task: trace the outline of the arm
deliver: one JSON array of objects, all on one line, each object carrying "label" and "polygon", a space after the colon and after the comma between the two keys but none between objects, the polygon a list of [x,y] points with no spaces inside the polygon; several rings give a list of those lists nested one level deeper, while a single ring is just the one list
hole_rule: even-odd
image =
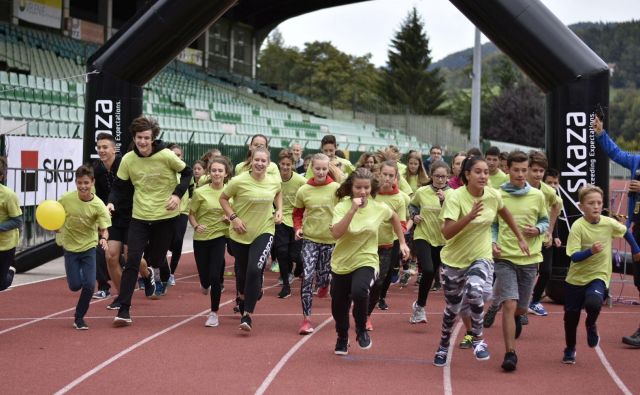
[{"label": "arm", "polygon": [[108,229],[104,228],[106,229],[99,229],[99,244],[104,251],[108,250],[108,240],[109,236]]},{"label": "arm", "polygon": [[274,204],[276,209],[275,216],[275,223],[278,224],[282,223],[283,216],[282,209],[283,202],[282,193],[280,190],[276,195],[274,200]]},{"label": "arm", "polygon": [[574,262],[579,262],[584,260],[588,258],[593,255],[591,248],[586,250],[576,252],[571,255],[571,261]]},{"label": "arm", "polygon": [[11,230],[20,228],[22,224],[22,216],[17,216],[19,217],[11,217],[5,221],[3,221],[0,225],[0,232],[5,232]]},{"label": "arm", "polygon": [[305,208],[300,208],[294,207],[292,216],[293,218],[294,228],[296,231],[302,229],[304,216]]},{"label": "arm", "polygon": [[194,229],[194,231],[198,233],[202,233],[206,229],[206,225],[202,225],[198,224],[195,214],[191,209],[189,212],[188,219],[190,224]]},{"label": "arm", "polygon": [[631,248],[633,256],[640,253],[640,248],[637,243],[630,230],[627,230],[624,236],[624,238],[627,242]]},{"label": "arm", "polygon": [[516,236],[518,240],[519,244],[521,250],[529,256],[530,255],[528,246],[513,217],[507,208],[503,207],[504,208],[498,210],[498,213],[507,224],[512,231]]},{"label": "arm", "polygon": [[541,216],[538,220],[537,224],[535,226],[538,230],[540,235],[541,235],[546,232],[549,228],[550,224],[549,218],[546,216]]},{"label": "arm", "polygon": [[410,251],[406,243],[404,236],[404,230],[398,215],[394,212],[391,218],[391,223],[395,233],[399,241],[400,249],[403,259],[407,259],[410,255]]},{"label": "arm", "polygon": [[180,180],[178,184],[174,190],[172,194],[180,198],[182,197],[189,188],[193,174],[192,169],[186,165],[179,173],[180,175]]},{"label": "arm", "polygon": [[601,134],[597,135],[596,140],[600,146],[606,153],[609,158],[615,162],[626,168],[631,169],[634,167],[634,163],[637,155],[622,151],[608,135],[604,129]]},{"label": "arm", "polygon": [[219,199],[220,204],[225,214],[229,219],[232,227],[234,231],[241,234],[246,232],[246,228],[243,222],[234,212],[229,202],[230,197],[223,192]]}]

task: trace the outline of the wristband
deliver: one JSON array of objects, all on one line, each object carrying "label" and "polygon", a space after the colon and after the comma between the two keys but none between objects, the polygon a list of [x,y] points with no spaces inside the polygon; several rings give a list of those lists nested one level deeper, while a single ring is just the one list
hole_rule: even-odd
[{"label": "wristband", "polygon": [[229,220],[232,221],[236,219],[237,218],[238,218],[237,214],[236,213],[232,213],[229,217]]}]

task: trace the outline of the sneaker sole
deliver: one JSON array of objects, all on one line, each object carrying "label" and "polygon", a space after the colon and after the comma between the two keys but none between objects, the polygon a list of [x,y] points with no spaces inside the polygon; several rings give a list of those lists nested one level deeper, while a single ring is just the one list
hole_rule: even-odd
[{"label": "sneaker sole", "polygon": [[563,360],[562,363],[564,364],[568,364],[572,365],[576,364],[576,361],[575,360],[571,361],[569,361]]},{"label": "sneaker sole", "polygon": [[239,326],[239,329],[243,331],[250,332],[251,332],[252,328],[249,324],[245,323],[241,323]]},{"label": "sneaker sole", "polygon": [[529,314],[530,313],[537,316],[547,316],[548,314],[549,313],[544,314],[537,312],[534,310],[530,308],[528,310]]},{"label": "sneaker sole", "polygon": [[510,361],[508,362],[503,362],[503,364],[501,366],[502,369],[507,372],[511,372],[516,370],[516,364]]},{"label": "sneaker sole", "polygon": [[121,308],[119,307],[114,307],[110,305],[109,305],[105,307],[107,308],[105,309],[110,310],[118,310]]},{"label": "sneaker sole", "polygon": [[414,320],[410,319],[409,322],[412,324],[418,324],[420,323],[427,324],[428,321],[426,320]]},{"label": "sneaker sole", "polygon": [[444,363],[439,363],[434,361],[433,364],[434,366],[439,367],[445,367],[447,364],[446,360]]},{"label": "sneaker sole", "polygon": [[77,326],[74,322],[74,326],[73,324],[74,329],[79,330],[87,330],[90,328],[87,326],[83,326],[85,327]]},{"label": "sneaker sole", "polygon": [[124,319],[117,317],[116,317],[113,322],[113,327],[122,327],[131,326],[132,322],[132,320],[130,319]]},{"label": "sneaker sole", "polygon": [[593,345],[588,342],[588,346],[591,348],[594,348],[598,346],[599,344],[600,338],[599,336],[595,344],[593,344]]},{"label": "sneaker sole", "polygon": [[635,343],[631,340],[629,340],[623,337],[622,339],[622,343],[623,343],[630,346],[634,348],[640,348],[640,344],[636,343]]},{"label": "sneaker sole", "polygon": [[312,329],[306,330],[307,331],[300,330],[299,333],[301,335],[308,335],[313,333],[314,331],[313,327]]},{"label": "sneaker sole", "polygon": [[482,361],[486,361],[490,359],[490,354],[489,356],[483,357],[476,357],[478,356],[474,357],[477,359],[475,360]]},{"label": "sneaker sole", "polygon": [[219,322],[214,324],[205,323],[205,327],[215,327],[219,326]]},{"label": "sneaker sole", "polygon": [[334,354],[337,355],[344,356],[348,355],[348,351],[340,351],[334,350]]},{"label": "sneaker sole", "polygon": [[278,295],[278,298],[281,299],[286,299],[290,297],[291,295],[292,294],[288,294],[284,296],[282,296]]},{"label": "sneaker sole", "polygon": [[367,346],[363,347],[358,343],[358,347],[363,350],[367,350],[371,348],[372,347],[372,343],[373,343],[371,339],[369,343]]}]

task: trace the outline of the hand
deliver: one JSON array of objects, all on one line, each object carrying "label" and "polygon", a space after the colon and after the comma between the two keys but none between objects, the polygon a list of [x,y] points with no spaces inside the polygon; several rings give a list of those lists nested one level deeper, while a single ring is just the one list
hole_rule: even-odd
[{"label": "hand", "polygon": [[544,242],[544,246],[545,248],[549,248],[552,247],[554,241],[552,236],[549,231],[545,232]]},{"label": "hand", "polygon": [[226,224],[230,224],[229,217],[227,215],[223,215],[222,218],[222,222]]},{"label": "hand", "polygon": [[176,195],[171,195],[171,196],[167,201],[165,208],[167,210],[172,211],[180,207],[181,199]]},{"label": "hand", "polygon": [[106,206],[107,209],[111,215],[112,215],[115,210],[113,203],[108,203]]},{"label": "hand", "polygon": [[301,229],[297,229],[295,232],[295,240],[300,240],[302,239],[304,235],[303,234],[303,230]]},{"label": "hand", "polygon": [[554,243],[555,247],[561,247],[562,244],[560,239],[558,238],[554,238]]},{"label": "hand", "polygon": [[416,225],[420,223],[423,219],[420,215],[415,215],[413,218],[414,225],[415,223]]},{"label": "hand", "polygon": [[470,221],[471,221],[476,218],[480,215],[483,209],[483,205],[481,201],[475,201],[471,210],[467,215]]},{"label": "hand", "polygon": [[633,181],[630,181],[629,190],[631,192],[640,192],[640,181],[635,180],[631,180]]},{"label": "hand", "polygon": [[100,238],[99,243],[99,244],[104,251],[107,251],[108,249],[108,240],[107,240],[104,238]]},{"label": "hand", "polygon": [[204,233],[207,228],[206,225],[199,224],[194,227],[194,231],[197,233]]},{"label": "hand", "polygon": [[640,262],[640,253],[635,253],[637,254],[633,254],[633,262]]},{"label": "hand", "polygon": [[233,229],[236,233],[241,234],[245,233],[246,231],[246,227],[242,220],[238,217],[236,217],[231,223]]},{"label": "hand", "polygon": [[406,260],[410,258],[410,250],[406,243],[404,243],[400,245],[400,250],[402,257],[402,261]]},{"label": "hand", "polygon": [[597,117],[595,117],[591,124],[591,126],[597,136],[601,135],[603,131],[603,122]]},{"label": "hand", "polygon": [[443,191],[439,189],[436,192],[436,194],[441,202],[443,202],[445,200],[445,196]]},{"label": "hand", "polygon": [[593,253],[594,255],[604,250],[603,249],[602,243],[598,242],[594,242],[591,248],[592,255]]},{"label": "hand", "polygon": [[493,257],[495,258],[499,258],[501,255],[501,249],[499,245],[496,244],[498,243],[492,243],[492,249]]},{"label": "hand", "polygon": [[364,207],[366,204],[366,197],[355,197],[353,198],[352,199],[352,210],[358,211],[357,210],[360,208]]},{"label": "hand", "polygon": [[528,243],[527,244],[526,240],[523,239],[518,241],[519,245],[519,246],[522,252],[526,254],[528,256],[530,256],[530,253]]},{"label": "hand", "polygon": [[283,220],[283,214],[281,210],[276,210],[274,217],[274,220],[275,224],[281,224]]},{"label": "hand", "polygon": [[522,228],[522,232],[525,237],[527,237],[532,238],[537,236],[540,235],[540,231],[537,227],[530,225],[526,225]]}]

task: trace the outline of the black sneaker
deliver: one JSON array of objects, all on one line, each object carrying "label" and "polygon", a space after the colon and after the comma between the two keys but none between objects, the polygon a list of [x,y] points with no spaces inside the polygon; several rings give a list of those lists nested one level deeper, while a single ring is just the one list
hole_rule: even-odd
[{"label": "black sneaker", "polygon": [[338,337],[334,351],[334,354],[339,355],[348,355],[349,341],[347,337]]},{"label": "black sneaker", "polygon": [[520,317],[521,324],[524,326],[529,324],[528,315],[526,312],[524,315],[523,313]]},{"label": "black sneaker", "polygon": [[148,276],[144,278],[143,279],[145,296],[149,298],[153,296],[155,296],[154,295],[156,291],[156,287],[153,270],[151,268],[147,268],[148,272]]},{"label": "black sneaker", "polygon": [[378,302],[378,309],[383,310],[388,310],[389,308],[389,307],[386,303],[385,299],[384,298],[380,298]]},{"label": "black sneaker", "polygon": [[625,336],[621,339],[623,343],[636,348],[640,348],[640,329],[638,329],[635,333],[629,336]]},{"label": "black sneaker", "polygon": [[74,323],[73,327],[78,330],[88,330],[89,328],[85,321],[84,322],[83,318],[76,318],[74,322]]},{"label": "black sneaker", "polygon": [[278,295],[278,298],[285,299],[291,296],[291,290],[289,286],[283,286],[281,290]]},{"label": "black sneaker", "polygon": [[114,319],[113,324],[114,327],[120,327],[129,326],[132,324],[132,320],[129,313],[128,309],[126,309],[120,308],[117,315]]},{"label": "black sneaker", "polygon": [[248,315],[243,315],[241,318],[239,329],[245,331],[250,332],[252,329],[252,321],[250,316]]},{"label": "black sneaker", "polygon": [[7,274],[7,288],[8,288],[12,285],[15,275],[16,271],[15,267],[11,266],[10,265]]},{"label": "black sneaker", "polygon": [[110,304],[106,306],[106,309],[111,310],[119,310],[121,307],[121,303],[116,300]]},{"label": "black sneaker", "polygon": [[483,320],[483,324],[484,328],[489,328],[492,326],[495,321],[496,316],[499,310],[499,308],[495,308],[491,305],[484,315]]},{"label": "black sneaker", "polygon": [[515,316],[515,339],[518,339],[520,336],[522,332],[522,325],[521,316]]},{"label": "black sneaker", "polygon": [[359,347],[364,350],[371,348],[372,344],[372,341],[367,330],[364,331],[358,334],[356,339]]},{"label": "black sneaker", "polygon": [[516,354],[515,351],[510,351],[505,354],[503,362],[501,366],[503,370],[507,371],[508,372],[514,371],[516,368],[517,363],[518,359]]},{"label": "black sneaker", "polygon": [[565,364],[575,364],[576,362],[576,352],[575,348],[565,348],[562,362]]},{"label": "black sneaker", "polygon": [[595,348],[599,343],[600,338],[598,332],[597,327],[595,324],[586,328],[587,332],[587,342],[589,347],[591,348]]}]

